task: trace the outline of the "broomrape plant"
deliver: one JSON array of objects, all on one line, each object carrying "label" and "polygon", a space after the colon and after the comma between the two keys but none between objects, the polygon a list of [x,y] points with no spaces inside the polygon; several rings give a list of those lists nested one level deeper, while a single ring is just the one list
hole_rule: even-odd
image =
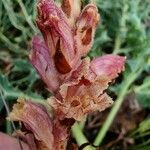
[{"label": "broomrape plant", "polygon": [[18,136],[28,145],[29,149],[36,150],[64,150],[66,149],[71,127],[76,121],[80,121],[88,114],[94,111],[102,111],[111,106],[113,102],[112,100],[105,91],[108,87],[110,82],[116,78],[120,72],[124,70],[125,57],[114,55],[106,55],[90,60],[90,58],[86,56],[93,44],[93,40],[96,28],[99,22],[100,17],[96,5],[92,2],[83,7],[80,0],[62,0],[62,4],[59,8],[53,0],[39,0],[37,6],[38,13],[36,19],[37,25],[43,36],[34,36],[32,42],[32,49],[29,56],[31,64],[35,67],[41,78],[45,83],[48,90],[52,93],[51,97],[47,99],[47,104],[51,107],[53,112],[51,113],[47,110],[45,106],[23,99],[19,99],[17,104],[14,105],[13,110],[9,115],[8,119],[14,121],[22,121],[25,130],[19,130],[16,136]]}]

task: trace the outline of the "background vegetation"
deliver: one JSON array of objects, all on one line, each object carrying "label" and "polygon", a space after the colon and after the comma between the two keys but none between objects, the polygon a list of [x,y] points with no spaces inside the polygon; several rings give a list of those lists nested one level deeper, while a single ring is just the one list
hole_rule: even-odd
[{"label": "background vegetation", "polygon": [[[150,0],[95,0],[101,15],[101,23],[100,23],[96,33],[94,45],[91,52],[89,54],[90,57],[94,57],[108,53],[123,55],[127,57],[126,68],[122,75],[116,80],[116,84],[111,85],[108,93],[114,98],[115,102],[112,108],[101,113],[97,112],[88,116],[86,120],[80,123],[80,130],[81,128],[89,141],[95,145],[101,145],[101,149],[125,149],[148,150],[150,149],[150,72]],[[18,97],[23,96],[42,103],[44,98],[46,98],[51,95],[44,89],[44,85],[34,69],[30,64],[28,60],[28,56],[30,48],[30,42],[33,35],[39,33],[35,23],[36,11],[36,0],[0,0],[0,130],[9,134],[11,134],[13,130],[10,122],[5,121],[6,112],[3,101],[5,99],[10,109]],[[84,1],[85,4],[88,1]]]}]

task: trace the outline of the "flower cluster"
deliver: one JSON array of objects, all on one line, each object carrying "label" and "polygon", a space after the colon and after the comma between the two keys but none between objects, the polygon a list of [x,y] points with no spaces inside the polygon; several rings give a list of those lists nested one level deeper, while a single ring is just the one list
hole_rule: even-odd
[{"label": "flower cluster", "polygon": [[31,63],[32,63],[39,73],[41,77],[46,84],[49,91],[53,93],[54,96],[49,98],[48,103],[53,107],[55,112],[61,121],[66,118],[73,118],[79,121],[83,118],[84,115],[96,110],[102,111],[111,105],[113,101],[111,99],[104,91],[108,87],[108,83],[117,77],[119,73],[123,70],[125,58],[123,57],[112,55],[107,55],[97,58],[96,58],[91,61],[88,57],[81,59],[84,56],[89,52],[93,43],[93,38],[95,33],[96,27],[99,21],[99,16],[97,8],[95,4],[91,3],[86,6],[81,11],[81,1],[75,0],[63,0],[60,8],[55,4],[53,0],[40,0],[38,4],[38,11],[37,24],[43,35],[44,39],[43,41],[40,37],[33,37],[33,45],[32,52],[30,56]]},{"label": "flower cluster", "polygon": [[38,149],[43,150],[43,149],[50,150],[66,149],[68,134],[69,136],[69,130],[74,121],[81,121],[84,116],[94,111],[103,111],[113,103],[112,99],[107,94],[105,91],[108,87],[109,83],[118,76],[118,75],[124,68],[125,58],[117,55],[105,55],[101,57],[95,58],[92,60],[88,57],[86,57],[92,46],[96,28],[99,22],[99,14],[96,5],[92,2],[83,8],[82,5],[81,0],[62,0],[61,7],[57,6],[53,0],[39,0],[37,7],[38,13],[36,22],[44,38],[37,36],[33,37],[32,46],[32,50],[30,56],[30,61],[36,69],[49,90],[53,95],[48,99],[48,103],[53,109],[53,116],[50,116],[44,107],[38,105],[28,101],[21,101],[15,105],[13,111],[9,117],[12,120],[18,120],[23,122],[27,130],[33,133],[34,140],[32,140],[30,135],[30,140],[26,137],[26,142],[32,147],[38,143]]}]

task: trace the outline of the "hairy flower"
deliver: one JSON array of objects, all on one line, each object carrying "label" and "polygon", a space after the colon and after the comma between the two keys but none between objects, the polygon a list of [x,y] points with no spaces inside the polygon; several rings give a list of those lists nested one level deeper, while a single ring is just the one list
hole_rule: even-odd
[{"label": "hairy flower", "polygon": [[[30,101],[20,100],[19,99],[18,104],[14,105],[13,111],[9,114],[9,119],[23,122],[25,129],[25,133],[21,131],[17,134],[28,144],[31,149],[40,150],[64,150],[66,149],[70,128],[76,120],[81,121],[84,116],[96,110],[102,111],[108,107],[113,103],[112,99],[107,95],[106,90],[111,82],[124,70],[125,57],[114,55],[105,55],[91,60],[87,57],[85,57],[93,45],[93,41],[97,25],[99,21],[99,16],[97,8],[95,4],[91,3],[81,9],[81,0],[62,0],[62,4],[60,8],[55,4],[54,0],[39,0],[37,5],[38,11],[36,22],[44,38],[37,36],[33,37],[32,44],[32,50],[30,54],[30,61],[36,69],[47,86],[48,90],[54,95],[48,99],[48,104],[53,107],[53,116],[49,115],[45,107]],[[84,55],[85,59],[81,59]]]},{"label": "hairy flower", "polygon": [[73,118],[76,120],[81,121],[84,116],[85,115],[92,112],[97,110],[101,111],[105,109],[110,106],[113,102],[111,98],[107,95],[105,91],[108,87],[108,85],[111,81],[117,77],[120,72],[124,69],[124,64],[125,58],[123,57],[112,55],[106,55],[95,59],[90,62],[90,58],[85,58],[82,62],[82,63],[72,74],[69,81],[61,85],[60,90],[58,95],[60,95],[59,98],[54,97],[50,97],[48,101],[50,105],[54,108],[55,112],[60,118],[60,119],[69,118]]},{"label": "hairy flower", "polygon": [[[43,80],[48,84],[49,84],[45,78],[44,75],[51,77],[50,73],[43,74],[44,70],[47,72],[52,68],[45,66],[49,66],[49,62],[43,63],[46,68],[43,69],[42,66],[39,67],[38,63],[40,55],[46,55],[50,62],[56,68],[51,71],[56,70],[59,76],[64,75],[64,77],[78,66],[81,62],[80,58],[88,52],[92,46],[94,34],[99,20],[99,17],[96,6],[94,4],[90,4],[85,7],[80,14],[81,1],[79,2],[73,0],[67,1],[63,0],[62,5],[63,11],[55,4],[53,0],[40,0],[38,4],[38,11],[37,24],[43,35],[45,42],[44,42],[37,38],[33,38],[33,43],[32,52],[30,56],[30,59],[32,63],[41,75]],[[74,26],[69,25],[69,20],[66,15],[68,7],[71,9],[70,16],[74,16]],[[55,86],[51,88],[51,84],[48,85],[48,89],[53,92],[56,88]],[[58,83],[56,80],[56,86]],[[53,74],[57,76],[56,73]],[[67,8],[67,4],[69,4],[68,6]],[[36,58],[35,56],[36,53]],[[41,59],[40,60],[42,63]],[[40,42],[41,41],[41,45]]]},{"label": "hairy flower", "polygon": [[88,4],[82,11],[78,19],[77,18],[76,27],[77,27],[76,30],[74,38],[76,43],[77,49],[78,51],[79,49],[80,56],[85,56],[90,50],[93,44],[93,41],[97,25],[99,21],[99,16],[98,11],[96,5],[91,3],[92,4]]},{"label": "hairy flower", "polygon": [[[68,137],[69,133],[70,125],[72,125],[72,123],[70,124],[66,124],[60,121],[57,118],[53,117],[55,118],[50,117],[50,116],[47,111],[42,105],[36,104],[30,101],[26,101],[22,99],[20,99],[17,104],[14,105],[13,110],[9,115],[8,119],[15,121],[22,121],[26,129],[26,131],[18,133],[28,144],[32,150],[64,150],[66,147]],[[32,136],[33,133],[33,138]],[[29,133],[29,137],[28,135]]]},{"label": "hairy flower", "polygon": [[52,92],[54,92],[58,89],[60,85],[60,81],[59,76],[54,64],[53,60],[48,51],[48,48],[45,43],[40,37],[36,36],[35,36],[32,41],[32,53],[30,55],[30,59],[31,63],[32,63],[39,73],[42,79],[46,84],[48,89]]},{"label": "hairy flower", "polygon": [[61,10],[57,7],[53,0],[40,0],[38,4],[38,11],[37,24],[39,28],[43,34],[44,38],[49,49],[49,53],[51,57],[53,57],[54,62],[56,67],[58,71],[59,72],[63,74],[70,72],[74,64],[75,52],[76,54],[73,36],[72,31],[65,18],[65,16]]},{"label": "hairy flower", "polygon": [[96,28],[99,21],[99,16],[97,8],[95,4],[91,3],[86,6],[81,10],[81,1],[69,0],[63,0],[60,8],[55,4],[53,0],[39,0],[38,7],[38,11],[37,24],[43,35],[45,42],[39,37],[33,37],[33,43],[32,52],[30,56],[30,59],[32,63],[38,71],[41,76],[43,80],[47,85],[48,89],[53,93],[53,97],[49,98],[48,102],[54,109],[55,114],[62,120],[66,118],[73,118],[76,120],[81,120],[84,115],[97,110],[101,111],[105,109],[111,105],[113,101],[104,91],[108,88],[108,84],[117,77],[119,73],[123,70],[124,66],[125,58],[120,56],[110,55],[105,55],[101,57],[91,60],[89,58],[81,59],[81,57],[86,55],[89,51],[91,49]]}]

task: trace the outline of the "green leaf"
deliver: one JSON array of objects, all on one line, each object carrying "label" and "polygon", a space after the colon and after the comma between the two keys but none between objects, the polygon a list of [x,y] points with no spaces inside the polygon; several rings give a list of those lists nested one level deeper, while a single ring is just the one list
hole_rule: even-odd
[{"label": "green leaf", "polygon": [[4,93],[4,97],[5,96],[7,100],[13,100],[17,101],[15,100],[20,97],[24,97],[28,99],[41,100],[43,99],[41,95],[34,93],[30,91],[31,92],[24,93],[18,89],[13,87],[6,77],[2,75],[0,75],[0,86],[2,89]]},{"label": "green leaf", "polygon": [[1,111],[4,106],[1,96],[0,99],[0,113]]},{"label": "green leaf", "polygon": [[13,71],[24,71],[22,72],[27,71],[32,71],[33,69],[32,65],[27,61],[22,59],[18,59],[14,60],[14,66]]},{"label": "green leaf", "polygon": [[134,87],[134,90],[136,94],[136,96],[138,100],[143,107],[150,107],[150,77],[146,77],[144,80],[142,85]]},{"label": "green leaf", "polygon": [[16,98],[22,95],[22,92],[14,88],[13,87],[8,80],[4,75],[0,75],[0,85],[4,93],[4,95],[9,96],[16,97]]},{"label": "green leaf", "polygon": [[150,130],[150,118],[146,120],[144,120],[144,121],[140,123],[138,130],[140,133],[146,132],[146,131]]}]

